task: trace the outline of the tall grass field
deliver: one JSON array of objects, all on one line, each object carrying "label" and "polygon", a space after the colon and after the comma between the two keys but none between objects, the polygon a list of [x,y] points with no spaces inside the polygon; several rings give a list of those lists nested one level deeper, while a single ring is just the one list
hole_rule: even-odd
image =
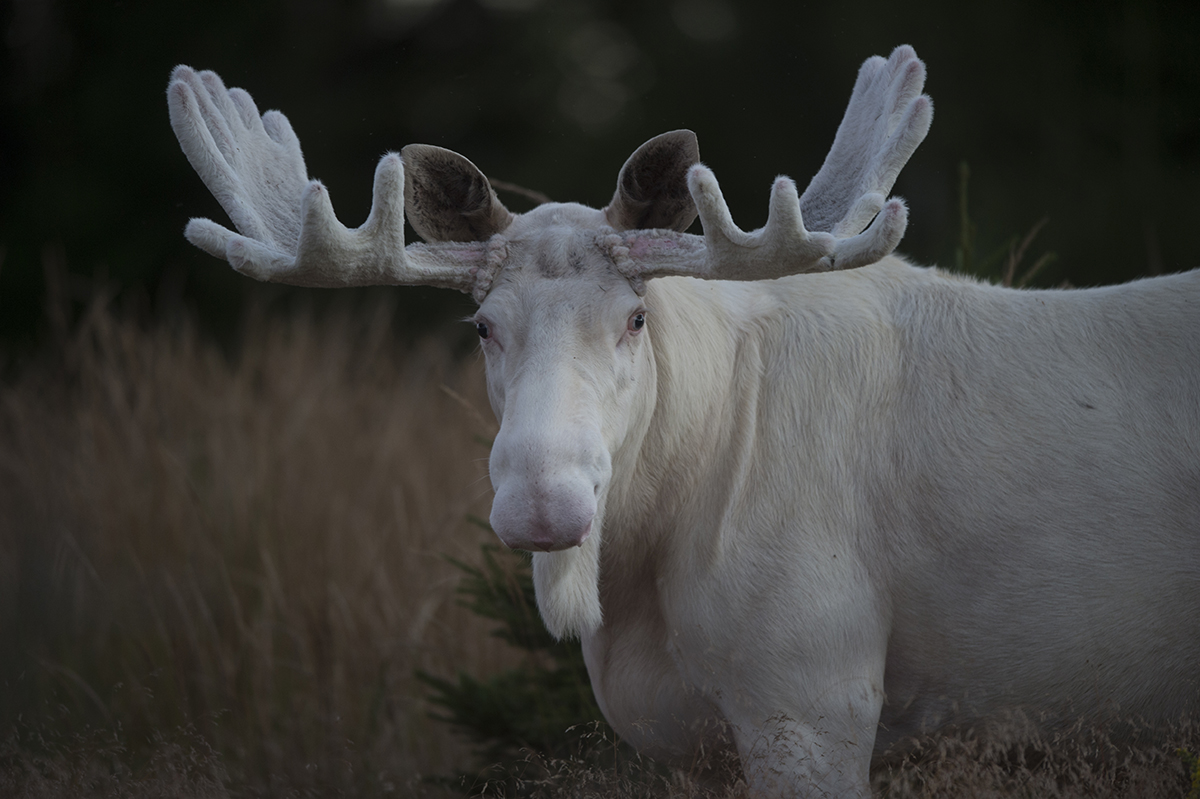
[{"label": "tall grass field", "polygon": [[404,790],[425,775],[453,773],[471,754],[447,726],[430,719],[413,671],[485,673],[514,664],[515,653],[489,634],[489,624],[458,605],[455,590],[460,572],[445,557],[475,560],[485,533],[464,521],[469,513],[487,515],[486,440],[495,432],[478,368],[433,343],[406,349],[396,346],[390,307],[283,319],[251,314],[233,357],[186,326],[169,331],[122,320],[99,297],[71,330],[58,326],[56,351],[26,367],[0,388],[0,716],[6,788],[34,795],[81,792],[97,770],[172,783],[171,792],[370,796]]},{"label": "tall grass field", "polygon": [[[74,322],[51,313],[51,345],[23,365],[5,364],[0,391],[0,797],[290,797],[461,796],[472,790],[531,796],[741,796],[736,765],[703,763],[690,773],[672,772],[618,747],[601,728],[580,755],[549,760],[527,750],[505,780],[488,781],[477,743],[430,715],[429,686],[416,672],[451,681],[461,672],[481,679],[525,666],[532,656],[492,634],[496,623],[466,609],[456,591],[464,572],[449,559],[478,566],[488,533],[466,519],[488,514],[487,445],[496,432],[477,359],[434,341],[402,346],[386,302],[331,313],[248,314],[232,351],[222,349],[184,322],[171,327],[133,322],[99,295]],[[1175,740],[1130,752],[1093,735],[1060,739],[1027,732],[1010,741],[965,736],[924,744],[875,776],[880,796],[1185,796],[1200,783],[1195,734],[1183,728]]]}]

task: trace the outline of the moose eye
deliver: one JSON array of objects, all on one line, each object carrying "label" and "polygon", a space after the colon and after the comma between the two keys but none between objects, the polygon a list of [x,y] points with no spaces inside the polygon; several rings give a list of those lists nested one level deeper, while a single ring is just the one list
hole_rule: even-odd
[{"label": "moose eye", "polygon": [[476,324],[477,333],[481,339],[485,340],[490,337],[490,329],[486,322],[478,321]]},{"label": "moose eye", "polygon": [[639,332],[645,325],[646,320],[644,311],[639,311],[630,317],[627,327],[632,332]]}]

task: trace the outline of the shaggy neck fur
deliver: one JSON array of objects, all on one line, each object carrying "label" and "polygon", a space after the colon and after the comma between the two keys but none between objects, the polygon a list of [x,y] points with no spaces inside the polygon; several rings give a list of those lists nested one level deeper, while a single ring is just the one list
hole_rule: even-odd
[{"label": "shaggy neck fur", "polygon": [[[712,292],[707,282],[683,278],[663,278],[650,282],[646,302],[651,311],[649,374],[640,377],[643,393],[639,418],[633,420],[629,435],[613,456],[613,480],[601,500],[591,536],[577,549],[533,554],[533,575],[540,613],[549,630],[558,638],[593,634],[604,622],[602,587],[630,568],[647,567],[684,504],[702,499],[690,497],[687,487],[699,484],[697,473],[718,468],[731,478],[720,484],[733,492],[752,438],[756,385],[761,374],[758,350],[762,333],[751,323],[740,329],[735,318],[753,319],[755,298],[763,293],[755,284],[734,284],[726,293]],[[700,549],[712,557],[720,542],[703,542]],[[738,409],[727,403],[737,385]]]}]

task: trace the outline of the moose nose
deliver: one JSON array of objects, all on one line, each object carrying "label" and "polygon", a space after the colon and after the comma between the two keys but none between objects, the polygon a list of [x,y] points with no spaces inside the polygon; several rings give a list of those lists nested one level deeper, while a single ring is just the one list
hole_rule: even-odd
[{"label": "moose nose", "polygon": [[589,486],[576,486],[567,481],[548,490],[543,487],[516,485],[499,488],[494,500],[490,520],[492,527],[505,545],[511,548],[532,551],[555,551],[580,546],[591,532],[596,510],[595,491]]},{"label": "moose nose", "polygon": [[511,547],[536,551],[554,551],[581,546],[590,534],[593,522],[589,520],[581,532],[577,534],[567,533],[546,528],[533,527],[529,531],[529,546]]},{"label": "moose nose", "polygon": [[592,532],[604,486],[611,477],[611,459],[597,425],[554,418],[572,403],[562,401],[547,409],[537,404],[533,409],[521,408],[523,412],[506,414],[492,448],[489,471],[495,493],[490,519],[493,530],[509,548],[539,552],[559,551],[582,545]]}]

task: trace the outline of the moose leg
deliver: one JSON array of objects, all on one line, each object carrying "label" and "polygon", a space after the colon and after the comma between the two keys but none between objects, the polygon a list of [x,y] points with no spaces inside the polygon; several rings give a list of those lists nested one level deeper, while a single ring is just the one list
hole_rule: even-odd
[{"label": "moose leg", "polygon": [[825,702],[820,706],[810,706],[802,713],[782,713],[756,720],[746,714],[734,721],[732,726],[744,774],[753,796],[772,797],[869,797],[869,768],[882,701],[882,692],[874,688],[869,680],[855,682],[849,694],[842,687],[840,707]]}]

